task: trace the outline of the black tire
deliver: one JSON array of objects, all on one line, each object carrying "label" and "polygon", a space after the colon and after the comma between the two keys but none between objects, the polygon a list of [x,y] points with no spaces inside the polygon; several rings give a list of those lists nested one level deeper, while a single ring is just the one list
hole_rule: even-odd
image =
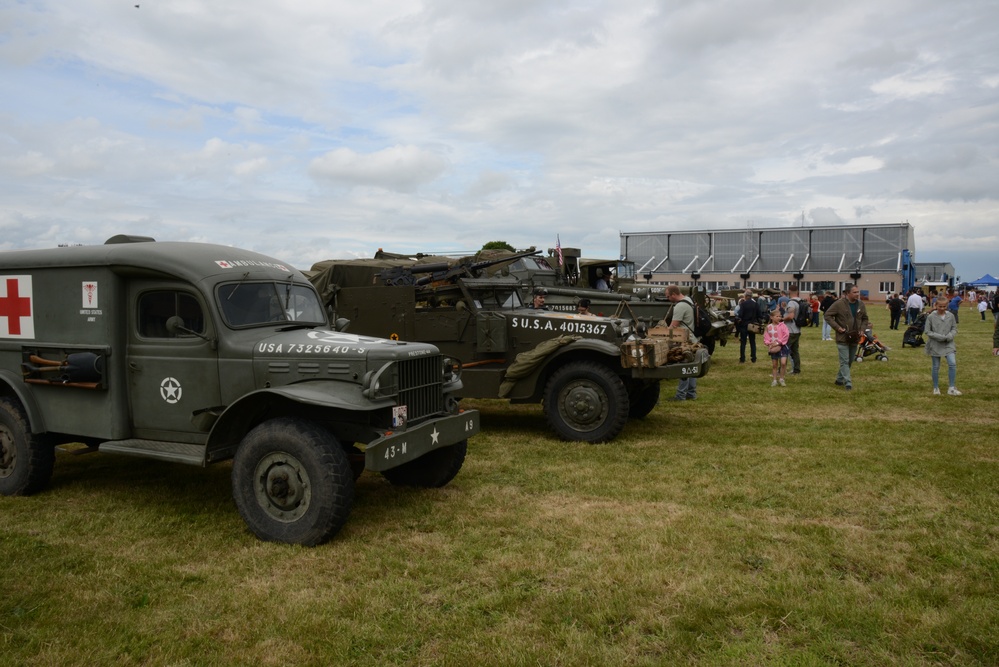
[{"label": "black tire", "polygon": [[545,388],[544,409],[550,426],[561,439],[582,441],[594,443],[611,440],[619,434],[627,421],[630,409],[628,394],[623,380],[614,371],[599,363],[587,361],[575,361],[567,364],[553,373]]},{"label": "black tire", "polygon": [[634,384],[629,394],[629,419],[642,419],[648,415],[658,404],[660,397],[661,383],[657,381],[650,385]]},{"label": "black tire", "polygon": [[365,453],[360,449],[351,441],[342,441],[341,444],[348,457],[350,464],[353,480],[356,482],[364,471],[366,463],[365,457]]},{"label": "black tire", "polygon": [[713,355],[714,351],[715,351],[716,339],[712,337],[701,338],[700,342],[703,343],[708,351],[709,355]]},{"label": "black tire", "polygon": [[467,439],[452,445],[436,449],[424,455],[417,459],[387,470],[382,471],[382,475],[393,485],[427,488],[439,488],[445,486],[457,475],[463,464],[467,450]]},{"label": "black tire", "polygon": [[348,456],[330,432],[314,423],[294,418],[278,418],[259,424],[244,437],[235,454],[232,470],[232,492],[239,512],[252,532],[263,540],[314,546],[328,540],[340,530],[350,514],[354,496],[354,481]]},{"label": "black tire", "polygon": [[50,481],[54,465],[55,455],[55,448],[48,439],[31,433],[27,417],[19,401],[11,397],[0,398],[0,495],[29,495],[44,489]]}]

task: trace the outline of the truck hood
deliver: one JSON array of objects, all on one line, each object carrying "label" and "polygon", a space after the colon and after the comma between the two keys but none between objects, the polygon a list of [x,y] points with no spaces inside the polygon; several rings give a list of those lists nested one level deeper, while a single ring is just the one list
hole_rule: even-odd
[{"label": "truck hood", "polygon": [[253,345],[253,360],[276,359],[319,362],[332,360],[343,361],[358,359],[380,360],[414,358],[439,354],[437,348],[431,344],[383,339],[318,328],[278,332],[261,338]]}]

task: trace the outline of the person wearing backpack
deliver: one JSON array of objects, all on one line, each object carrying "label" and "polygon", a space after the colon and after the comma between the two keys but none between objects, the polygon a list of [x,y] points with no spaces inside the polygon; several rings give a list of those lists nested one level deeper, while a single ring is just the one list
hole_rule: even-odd
[{"label": "person wearing backpack", "polygon": [[[699,341],[694,331],[695,321],[695,310],[693,302],[681,292],[679,286],[672,284],[666,287],[666,294],[669,301],[673,303],[672,314],[672,319],[669,326],[673,328],[682,327],[688,329],[690,342],[695,343]],[[668,400],[674,401],[696,400],[697,381],[693,376],[679,379],[676,395]]]},{"label": "person wearing backpack", "polygon": [[789,297],[784,310],[783,320],[789,333],[787,344],[792,367],[791,374],[793,375],[801,373],[799,346],[801,331],[799,322],[802,316],[807,317],[805,307],[799,297],[799,291],[797,285],[792,285],[789,290]]}]

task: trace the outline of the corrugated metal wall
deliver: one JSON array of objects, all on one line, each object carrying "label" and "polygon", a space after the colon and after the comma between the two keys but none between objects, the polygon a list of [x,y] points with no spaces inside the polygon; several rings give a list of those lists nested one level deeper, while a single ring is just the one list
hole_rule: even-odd
[{"label": "corrugated metal wall", "polygon": [[900,253],[904,248],[915,254],[914,233],[910,225],[904,223],[899,225],[865,226],[807,227],[709,231],[621,233],[621,256],[640,266],[652,259],[649,266],[662,273],[689,273],[696,268],[704,273],[785,272],[849,272],[858,269],[863,272],[898,272]]}]

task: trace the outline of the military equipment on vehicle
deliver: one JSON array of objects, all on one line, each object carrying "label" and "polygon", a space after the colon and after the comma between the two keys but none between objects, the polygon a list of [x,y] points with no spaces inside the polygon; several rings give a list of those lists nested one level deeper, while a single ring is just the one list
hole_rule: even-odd
[{"label": "military equipment on vehicle", "polygon": [[625,319],[580,315],[524,307],[521,282],[512,276],[473,277],[458,274],[445,281],[423,285],[384,282],[384,276],[395,277],[399,272],[390,269],[410,260],[330,260],[316,264],[308,274],[338,321],[350,321],[344,330],[362,334],[434,343],[446,354],[463,360],[461,397],[506,398],[518,403],[541,403],[550,426],[562,439],[600,442],[616,438],[629,418],[643,418],[657,405],[661,379],[702,376],[708,371],[710,358],[706,349],[670,339],[642,340],[638,324]]},{"label": "military equipment on vehicle", "polygon": [[478,411],[460,409],[454,393],[461,388],[459,365],[430,344],[381,340],[332,330],[316,291],[301,273],[268,256],[224,246],[158,242],[142,237],[114,237],[104,245],[0,253],[0,494],[29,494],[45,488],[52,474],[56,445],[75,442],[94,450],[197,465],[232,459],[232,492],[239,511],[253,533],[262,539],[311,545],[330,539],[348,519],[354,496],[354,480],[365,468],[382,474],[393,484],[432,487],[447,485],[463,465],[468,438],[479,431]]},{"label": "military equipment on vehicle", "polygon": [[[550,310],[575,313],[580,299],[589,299],[592,314],[609,316],[616,314],[643,322],[650,327],[664,320],[668,323],[671,318],[672,303],[666,298],[665,285],[640,284],[636,280],[635,263],[627,260],[589,259],[582,258],[579,248],[565,247],[558,249],[548,249],[548,257],[535,257],[533,253],[525,256],[498,250],[479,253],[480,258],[493,257],[496,267],[488,273],[513,276],[522,281],[522,296],[526,302],[537,288],[545,287],[548,292],[546,303]],[[712,355],[717,344],[724,346],[735,329],[731,314],[725,307],[728,303],[708,295],[702,287],[680,287],[711,320],[711,327],[699,337]],[[601,278],[608,282],[609,290],[600,290],[595,287]],[[499,261],[504,255],[509,262],[503,264]]]},{"label": "military equipment on vehicle", "polygon": [[427,285],[435,283],[450,281],[458,277],[480,277],[485,269],[496,265],[539,254],[541,251],[532,249],[527,251],[497,258],[482,260],[467,258],[457,261],[444,261],[432,263],[407,264],[385,268],[379,274],[380,280],[387,285]]}]

